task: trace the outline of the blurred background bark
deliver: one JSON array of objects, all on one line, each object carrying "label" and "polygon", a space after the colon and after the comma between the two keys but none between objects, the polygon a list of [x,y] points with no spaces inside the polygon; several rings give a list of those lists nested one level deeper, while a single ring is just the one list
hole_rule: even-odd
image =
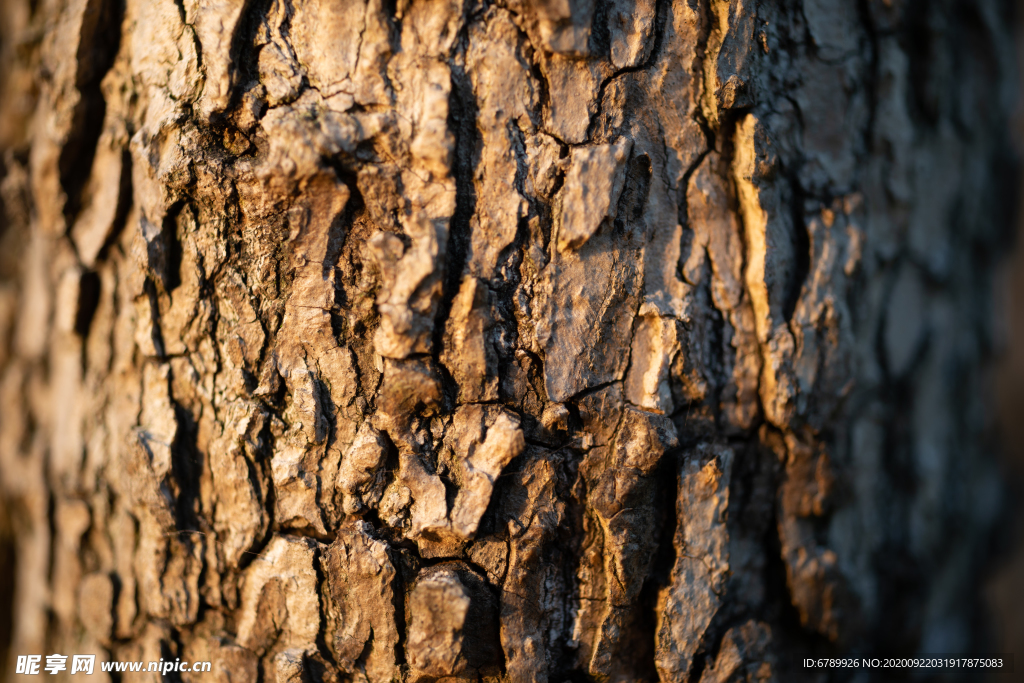
[{"label": "blurred background bark", "polygon": [[[1003,346],[996,374],[996,392],[999,410],[1000,444],[1003,470],[1011,501],[1024,501],[1024,380],[1024,223],[1020,218],[1023,207],[1019,207],[1012,253],[1003,264],[1001,274],[1003,281],[997,291]],[[1024,652],[1024,564],[1024,506],[1019,503],[1008,505],[1002,533],[998,541],[998,559],[994,564],[997,569],[987,589],[987,600],[998,636],[998,647],[1005,651]],[[1024,6],[1017,4],[1017,35],[1018,79],[1024,71]],[[1014,136],[1019,150],[1024,138],[1024,106],[1018,101],[1013,120]],[[1018,202],[1024,197],[1024,191],[1017,191]]]},{"label": "blurred background bark", "polygon": [[830,679],[801,669],[799,657],[1014,651],[1022,641],[1020,496],[1024,457],[1024,267],[1011,255],[1020,195],[1018,57],[1013,3],[1000,0],[539,0],[535,2],[231,0],[2,0],[0,25],[0,586],[0,661],[22,654],[100,654],[100,659],[213,661],[212,680],[728,681]]}]

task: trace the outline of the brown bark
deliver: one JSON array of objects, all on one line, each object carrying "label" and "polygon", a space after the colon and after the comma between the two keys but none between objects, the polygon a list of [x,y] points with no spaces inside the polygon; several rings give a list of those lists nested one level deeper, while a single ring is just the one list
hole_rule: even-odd
[{"label": "brown bark", "polygon": [[800,679],[799,654],[961,652],[984,646],[975,593],[1002,495],[988,439],[989,275],[1005,235],[1012,164],[1006,134],[1012,59],[1007,5],[996,0],[511,0],[496,3],[452,0],[10,0],[3,5],[0,122],[0,484],[13,550],[12,654],[101,653],[108,659],[213,661],[213,674],[181,674],[183,681],[758,681]]}]

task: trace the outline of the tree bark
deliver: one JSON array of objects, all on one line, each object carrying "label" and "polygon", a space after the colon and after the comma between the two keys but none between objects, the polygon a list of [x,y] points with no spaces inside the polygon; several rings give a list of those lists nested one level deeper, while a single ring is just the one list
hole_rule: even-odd
[{"label": "tree bark", "polygon": [[800,655],[952,653],[985,647],[976,593],[1002,500],[991,440],[987,366],[992,353],[991,272],[1009,232],[1014,166],[1007,135],[1013,60],[1008,4],[997,0],[413,0],[11,0],[3,4],[0,121],[0,488],[7,513],[0,570],[12,590],[10,655],[39,654],[101,653],[101,659],[212,661],[212,674],[179,674],[183,681],[747,681],[831,679],[801,668]]}]

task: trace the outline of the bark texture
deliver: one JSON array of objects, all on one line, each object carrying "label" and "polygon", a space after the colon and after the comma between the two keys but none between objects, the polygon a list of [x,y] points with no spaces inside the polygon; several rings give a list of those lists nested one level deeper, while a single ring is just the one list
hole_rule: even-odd
[{"label": "bark texture", "polygon": [[212,660],[214,671],[192,681],[644,681],[717,683],[800,679],[797,654],[955,652],[980,646],[975,595],[1001,493],[986,437],[986,363],[992,348],[989,290],[1013,182],[1005,120],[1013,100],[1009,7],[995,0],[9,0],[1,5],[0,486],[13,528],[13,654],[102,652],[108,658]]}]

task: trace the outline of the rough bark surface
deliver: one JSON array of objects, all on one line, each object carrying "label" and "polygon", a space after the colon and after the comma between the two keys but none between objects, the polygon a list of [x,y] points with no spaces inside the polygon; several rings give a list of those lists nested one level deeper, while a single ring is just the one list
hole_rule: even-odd
[{"label": "rough bark surface", "polygon": [[13,549],[13,653],[102,653],[105,658],[212,660],[213,672],[184,681],[644,681],[716,683],[799,679],[798,653],[957,652],[980,646],[974,599],[1001,493],[987,444],[986,366],[990,353],[989,266],[997,258],[1012,177],[1005,122],[1012,100],[1008,7],[995,0],[9,0],[0,6],[0,198],[0,490],[14,530],[0,544]]}]

